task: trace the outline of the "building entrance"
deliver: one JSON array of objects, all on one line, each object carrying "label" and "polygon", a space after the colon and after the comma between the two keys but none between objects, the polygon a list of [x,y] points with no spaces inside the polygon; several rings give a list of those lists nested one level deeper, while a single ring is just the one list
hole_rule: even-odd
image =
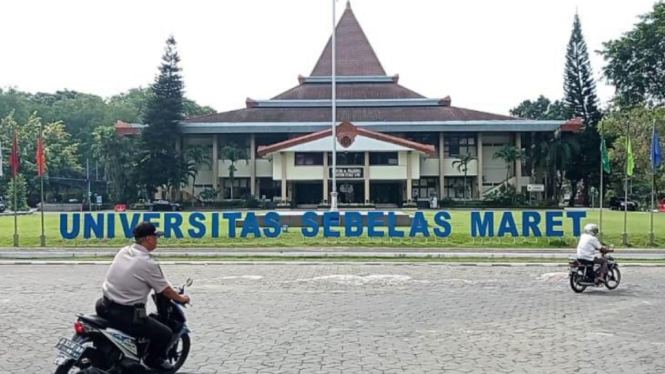
[{"label": "building entrance", "polygon": [[[360,182],[354,181],[337,181],[338,203],[364,203],[365,196],[364,181]],[[329,183],[330,187],[329,191],[332,191],[332,182]]]},{"label": "building entrance", "polygon": [[323,182],[317,182],[313,181],[311,182],[302,182],[294,183],[293,188],[294,199],[296,204],[300,205],[305,204],[318,204],[322,201],[323,191]]},{"label": "building entrance", "polygon": [[378,181],[376,182],[370,181],[370,197],[373,203],[378,204],[395,204],[401,207],[402,201],[402,182],[396,181]]}]

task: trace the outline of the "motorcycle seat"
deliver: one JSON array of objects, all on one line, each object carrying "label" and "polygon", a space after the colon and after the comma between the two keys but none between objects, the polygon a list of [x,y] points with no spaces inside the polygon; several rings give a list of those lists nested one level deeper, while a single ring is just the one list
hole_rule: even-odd
[{"label": "motorcycle seat", "polygon": [[590,266],[595,264],[593,263],[595,262],[584,259],[576,259],[578,260],[580,264],[584,265],[588,265]]},{"label": "motorcycle seat", "polygon": [[96,315],[81,315],[79,318],[83,321],[99,328],[100,328],[104,329],[108,327],[108,321],[105,319]]}]

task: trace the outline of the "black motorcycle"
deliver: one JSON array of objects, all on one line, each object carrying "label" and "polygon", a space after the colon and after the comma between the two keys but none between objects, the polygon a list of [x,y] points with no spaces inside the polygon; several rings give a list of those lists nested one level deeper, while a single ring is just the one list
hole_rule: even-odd
[{"label": "black motorcycle", "polygon": [[[150,341],[146,339],[138,339],[109,326],[108,321],[96,315],[89,315],[77,314],[78,318],[74,324],[75,334],[72,339],[61,338],[55,348],[59,350],[59,355],[55,362],[57,366],[55,374],[66,374],[70,373],[87,374],[159,373],[168,374],[174,374],[181,368],[188,356],[191,344],[189,335],[190,331],[186,324],[185,306],[167,298],[160,294],[153,294],[152,299],[158,312],[149,314],[170,328],[173,332],[166,359],[173,365],[173,370],[166,372],[148,368],[143,363]],[[185,285],[177,289],[180,294],[184,294],[186,286],[190,286],[193,282],[190,277]]]},{"label": "black motorcycle", "polygon": [[583,292],[586,288],[591,286],[596,287],[600,287],[604,286],[611,290],[616,289],[621,281],[621,273],[618,265],[613,257],[608,255],[606,251],[601,251],[602,257],[607,260],[607,282],[604,283],[597,279],[600,269],[601,264],[596,264],[592,261],[581,259],[574,257],[569,257],[569,275],[570,285],[573,291],[577,293]]}]

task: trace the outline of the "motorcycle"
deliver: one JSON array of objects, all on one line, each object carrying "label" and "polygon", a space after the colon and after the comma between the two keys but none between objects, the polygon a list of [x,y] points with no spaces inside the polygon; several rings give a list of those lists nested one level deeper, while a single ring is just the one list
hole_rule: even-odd
[{"label": "motorcycle", "polygon": [[577,293],[581,293],[588,287],[600,287],[604,286],[611,290],[617,289],[621,280],[621,273],[618,265],[613,257],[606,254],[610,251],[601,251],[601,256],[607,260],[607,283],[596,280],[600,270],[600,264],[595,264],[594,262],[574,257],[569,257],[569,279],[572,290]]},{"label": "motorcycle", "polygon": [[[137,339],[121,331],[110,327],[107,320],[96,315],[77,314],[77,319],[74,325],[75,333],[71,339],[61,338],[54,348],[59,349],[59,354],[55,361],[56,369],[54,374],[68,374],[77,369],[72,373],[85,374],[122,374],[127,373],[158,374],[174,374],[180,369],[187,359],[190,349],[190,331],[186,324],[185,305],[176,302],[160,294],[152,294],[152,299],[158,312],[149,314],[173,330],[173,336],[169,346],[166,358],[173,366],[173,370],[167,371],[160,371],[146,367],[143,363],[150,341],[146,339]],[[185,285],[176,289],[181,295],[185,293],[185,288],[192,285],[193,280],[188,278]]]}]

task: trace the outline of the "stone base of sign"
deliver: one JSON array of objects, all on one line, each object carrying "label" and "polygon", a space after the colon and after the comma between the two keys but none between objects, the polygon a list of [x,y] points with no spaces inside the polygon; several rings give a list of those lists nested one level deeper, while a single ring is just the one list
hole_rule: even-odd
[{"label": "stone base of sign", "polygon": [[[281,226],[296,227],[303,227],[302,218],[306,212],[302,211],[292,211],[288,212],[279,212]],[[396,211],[394,214],[396,227],[410,227],[412,223],[412,217],[406,213]],[[265,213],[261,213],[256,215],[259,227],[265,227]],[[361,214],[362,226],[367,227],[368,211],[358,211]],[[327,212],[319,211],[314,211],[317,215],[317,224],[321,227],[323,224],[323,214]],[[387,227],[388,223],[388,216],[387,211],[379,221],[383,227]],[[345,226],[345,211],[339,211],[340,219],[340,226]],[[235,221],[236,223],[236,227],[242,227],[244,223],[245,219],[239,219]]]}]

